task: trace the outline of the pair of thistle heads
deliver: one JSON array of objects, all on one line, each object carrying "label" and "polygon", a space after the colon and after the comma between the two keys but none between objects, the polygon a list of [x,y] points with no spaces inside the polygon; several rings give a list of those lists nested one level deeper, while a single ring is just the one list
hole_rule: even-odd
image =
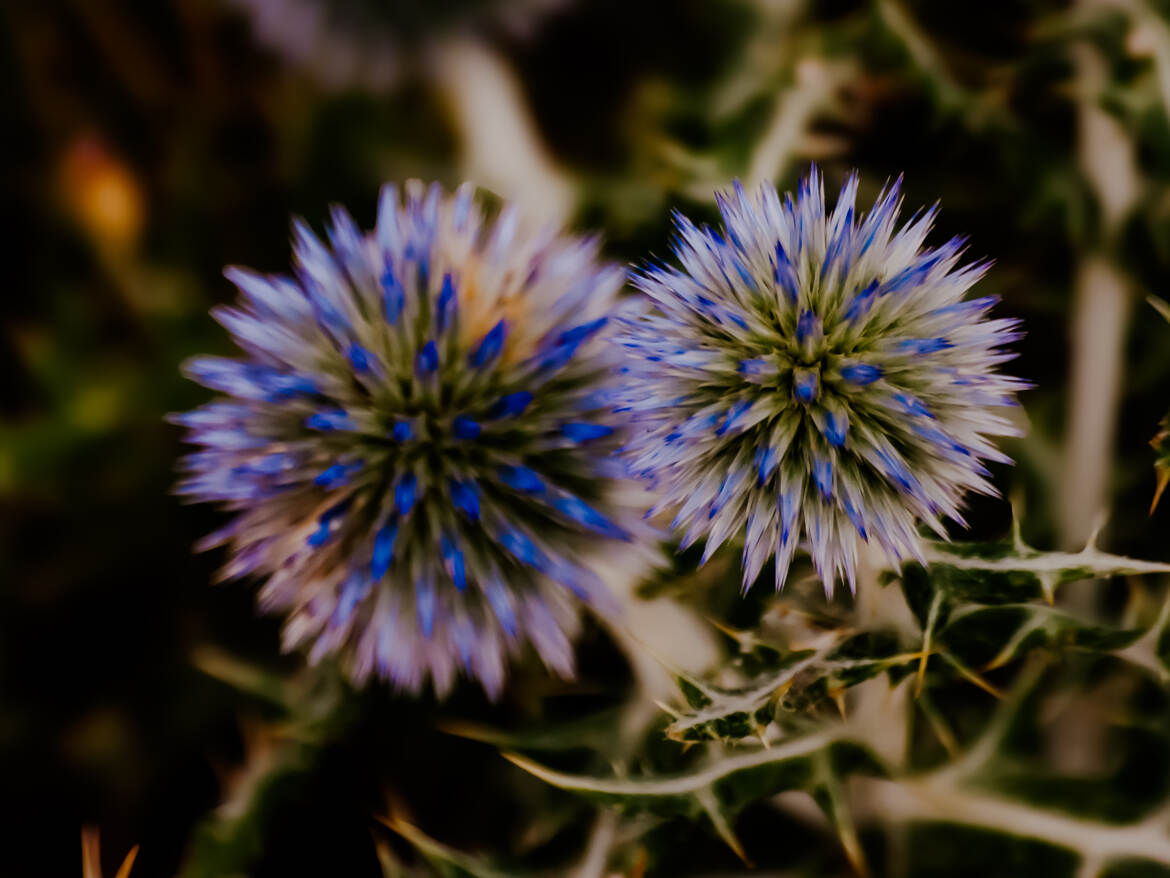
[{"label": "pair of thistle heads", "polygon": [[197,449],[184,458],[179,493],[236,514],[201,546],[229,545],[225,576],[259,578],[261,608],[286,615],[285,646],[307,648],[311,658],[340,653],[356,682],[377,676],[402,689],[448,691],[461,671],[498,695],[511,657],[529,645],[552,671],[571,674],[577,607],[621,612],[595,568],[597,557],[656,544],[658,513],[669,513],[684,546],[705,538],[704,559],[728,540],[742,541],[745,590],[772,559],[779,589],[798,548],[807,551],[829,595],[837,581],[855,585],[860,542],[873,542],[893,561],[919,557],[922,525],[944,536],[944,521],[959,521],[966,492],[994,493],[985,462],[1007,460],[992,439],[1017,432],[1001,411],[1026,384],[996,371],[1019,334],[1017,320],[989,318],[995,298],[966,296],[988,263],[961,264],[963,240],[926,247],[933,208],[899,227],[899,183],[884,188],[868,213],[855,212],[858,177],[849,175],[830,213],[819,174],[813,168],[793,198],[769,185],[717,195],[723,228],[698,227],[679,214],[673,264],[648,264],[633,271],[634,296],[623,296],[628,272],[599,260],[599,242],[526,226],[514,204],[488,219],[470,184],[451,194],[416,181],[382,189],[375,230],[363,233],[344,209],[334,209],[325,241],[294,222],[294,273],[285,277],[228,269],[241,294],[237,305],[212,311],[244,352],[240,358],[196,357],[185,373],[223,396],[176,419]]}]

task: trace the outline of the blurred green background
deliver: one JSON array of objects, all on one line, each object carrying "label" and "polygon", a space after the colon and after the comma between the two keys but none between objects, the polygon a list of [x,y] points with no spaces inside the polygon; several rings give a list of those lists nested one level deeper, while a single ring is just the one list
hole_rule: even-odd
[{"label": "blurred green background", "polygon": [[[593,813],[558,799],[484,747],[434,731],[451,717],[518,724],[556,718],[568,693],[577,712],[616,701],[628,686],[629,669],[603,633],[590,627],[581,645],[582,680],[558,689],[533,668],[520,668],[500,706],[466,690],[442,708],[379,690],[343,696],[316,678],[312,704],[343,698],[349,708],[293,723],[261,691],[279,678],[232,687],[223,676],[298,673],[298,656],[278,657],[278,621],[255,617],[249,587],[209,585],[220,557],[191,555],[190,544],[222,520],[214,510],[180,506],[169,493],[180,442],[162,416],[203,402],[208,394],[180,378],[178,363],[196,352],[229,353],[226,336],[206,311],[234,294],[220,272],[227,263],[280,272],[289,262],[289,215],[319,224],[335,201],[370,226],[379,183],[418,176],[454,185],[466,178],[581,230],[602,230],[610,258],[635,261],[668,252],[671,208],[712,218],[711,192],[735,179],[773,178],[786,189],[816,160],[834,191],[851,167],[862,170],[862,205],[890,178],[904,172],[907,206],[943,203],[937,237],[969,234],[969,255],[997,260],[980,293],[1001,295],[1000,316],[1023,317],[1029,334],[1012,369],[1037,385],[1023,398],[1030,435],[1010,448],[1018,466],[996,470],[997,483],[1018,502],[1029,541],[1041,547],[1078,546],[1102,511],[1111,513],[1101,543],[1135,556],[1170,560],[1170,503],[1148,516],[1154,481],[1149,441],[1170,402],[1170,328],[1143,299],[1170,281],[1170,3],[1154,1],[892,0],[548,0],[441,3],[345,0],[323,10],[310,0],[40,0],[16,0],[0,9],[5,263],[0,404],[0,794],[7,805],[0,875],[78,875],[78,827],[100,825],[110,875],[125,849],[142,842],[134,875],[383,875],[378,857],[410,857],[369,815],[395,808],[455,847],[528,852],[547,864],[582,846]],[[704,874],[737,862],[712,834],[666,827],[654,875]],[[815,839],[747,817],[743,835],[779,839],[786,856],[817,856]],[[1012,516],[1006,501],[974,501],[972,525],[979,536],[1001,536]]]}]

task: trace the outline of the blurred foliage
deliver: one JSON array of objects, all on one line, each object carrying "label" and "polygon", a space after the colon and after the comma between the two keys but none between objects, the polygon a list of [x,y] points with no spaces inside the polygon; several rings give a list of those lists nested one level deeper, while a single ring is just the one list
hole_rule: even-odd
[{"label": "blurred foliage", "polygon": [[[374,92],[323,81],[310,66],[263,47],[240,8],[207,0],[49,0],[0,8],[6,157],[1,206],[10,254],[0,355],[0,779],[20,818],[6,823],[4,875],[75,875],[77,826],[98,823],[109,850],[140,848],[134,878],[180,875],[730,875],[752,859],[762,875],[1170,875],[1164,828],[1170,777],[1164,590],[1170,516],[1164,499],[1150,517],[1153,464],[1169,472],[1163,421],[1170,392],[1169,328],[1139,303],[1170,275],[1170,5],[1161,0],[934,2],[927,0],[577,0],[546,9],[526,27],[470,30],[516,76],[519,111],[575,193],[573,226],[603,230],[611,258],[636,261],[666,252],[672,208],[711,218],[711,190],[735,178],[773,177],[785,189],[815,160],[833,188],[856,166],[870,199],[887,178],[904,172],[908,203],[943,202],[938,237],[968,233],[971,256],[997,259],[981,290],[1029,328],[1014,370],[1037,386],[1025,396],[1029,435],[1008,449],[1019,465],[996,470],[997,484],[1023,504],[1029,544],[1058,547],[1070,389],[1070,333],[1079,268],[1091,257],[1106,260],[1129,289],[1108,485],[1111,516],[1098,541],[1121,557],[1001,547],[997,558],[942,549],[886,586],[828,605],[799,574],[779,600],[760,587],[741,598],[734,563],[684,553],[643,590],[679,601],[723,631],[726,666],[709,678],[685,677],[678,701],[627,736],[616,731],[642,700],[623,651],[600,626],[586,627],[575,683],[551,682],[531,663],[518,667],[500,705],[466,689],[444,705],[346,688],[333,669],[279,654],[276,620],[255,617],[249,588],[208,586],[221,559],[188,551],[219,519],[212,511],[180,507],[169,494],[179,437],[162,416],[204,400],[177,372],[185,356],[229,349],[206,310],[233,295],[220,270],[229,263],[277,271],[287,264],[289,215],[321,220],[336,201],[370,224],[379,183],[414,176],[458,183],[479,136],[452,109],[451,84],[433,59],[449,32],[413,19],[409,63],[390,89]],[[980,497],[969,510],[973,539],[996,540],[1011,527],[1007,503]],[[1103,174],[1084,149],[1088,116],[1103,124],[1125,173]],[[1088,592],[1061,583],[1097,576]],[[33,847],[26,826],[52,839]]]}]

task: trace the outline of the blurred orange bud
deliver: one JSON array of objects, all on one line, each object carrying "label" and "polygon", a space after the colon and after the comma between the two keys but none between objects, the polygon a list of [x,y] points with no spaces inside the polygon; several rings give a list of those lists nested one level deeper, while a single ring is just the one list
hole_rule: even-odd
[{"label": "blurred orange bud", "polygon": [[131,249],[139,239],[144,219],[144,205],[141,187],[129,168],[109,152],[100,139],[93,135],[83,135],[75,140],[62,157],[60,172],[61,193],[67,210],[99,246],[118,252]]}]

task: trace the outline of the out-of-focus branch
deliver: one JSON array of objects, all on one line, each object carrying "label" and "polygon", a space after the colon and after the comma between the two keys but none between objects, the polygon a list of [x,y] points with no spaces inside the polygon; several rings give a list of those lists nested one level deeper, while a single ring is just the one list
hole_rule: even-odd
[{"label": "out-of-focus branch", "polygon": [[[1101,207],[1101,240],[1086,252],[1077,272],[1071,329],[1070,395],[1063,477],[1060,484],[1059,525],[1062,540],[1067,546],[1082,543],[1091,531],[1095,519],[1107,505],[1112,456],[1120,396],[1124,338],[1131,308],[1127,279],[1111,254],[1116,236],[1137,201],[1140,187],[1132,138],[1100,105],[1100,96],[1108,80],[1104,60],[1095,46],[1080,44],[1074,54],[1078,72],[1080,98],[1078,142],[1079,164]],[[1110,0],[1082,0],[1082,6],[1090,8]]]},{"label": "out-of-focus branch", "polygon": [[574,184],[566,172],[557,165],[542,142],[516,76],[497,54],[475,39],[451,39],[435,50],[432,66],[435,78],[447,101],[461,135],[462,171],[465,176],[510,199],[514,199],[533,220],[562,223],[571,215],[576,197]]},{"label": "out-of-focus branch", "polygon": [[746,180],[753,184],[781,177],[794,157],[817,113],[823,110],[840,86],[848,77],[852,65],[844,63],[832,63],[816,57],[808,57],[796,63],[793,85],[781,91],[776,97],[772,117],[764,133],[751,152]]},{"label": "out-of-focus branch", "polygon": [[1145,822],[1127,825],[1116,825],[1040,809],[1014,800],[939,781],[928,776],[920,779],[889,780],[873,778],[854,778],[850,785],[852,790],[865,792],[860,798],[873,809],[871,816],[883,822],[942,821],[983,828],[1016,836],[1034,838],[1077,851],[1100,863],[1116,858],[1140,858],[1162,863],[1170,863],[1170,838],[1161,827]]}]

